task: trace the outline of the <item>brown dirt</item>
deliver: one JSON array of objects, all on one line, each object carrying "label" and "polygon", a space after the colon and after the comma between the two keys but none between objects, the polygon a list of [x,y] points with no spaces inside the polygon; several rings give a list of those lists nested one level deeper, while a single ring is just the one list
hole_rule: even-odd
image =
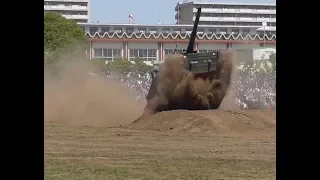
[{"label": "brown dirt", "polygon": [[49,180],[60,179],[98,180],[111,179],[275,179],[276,169],[276,148],[274,112],[261,111],[252,111],[235,113],[226,111],[201,112],[173,111],[160,113],[145,121],[130,125],[130,128],[114,128],[64,125],[45,122],[44,148],[45,166],[45,179]]},{"label": "brown dirt", "polygon": [[235,134],[258,133],[269,132],[275,130],[276,124],[275,118],[276,114],[275,110],[254,110],[232,111],[215,110],[207,111],[197,111],[177,110],[173,111],[161,112],[148,118],[138,120],[128,126],[128,128],[143,130],[163,131],[178,132],[186,132],[190,133],[195,132],[201,133],[224,134]]}]

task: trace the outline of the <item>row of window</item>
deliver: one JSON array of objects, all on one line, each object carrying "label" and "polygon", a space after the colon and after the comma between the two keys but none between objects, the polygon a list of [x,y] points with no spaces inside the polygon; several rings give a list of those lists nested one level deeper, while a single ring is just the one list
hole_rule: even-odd
[{"label": "row of window", "polygon": [[54,12],[65,15],[88,15],[88,11],[75,11],[61,10],[50,10],[50,12]]},{"label": "row of window", "polygon": [[[132,61],[137,58],[144,59],[144,61],[150,61],[157,60],[157,49],[129,49],[129,59]],[[124,56],[122,54],[122,49],[109,49],[95,48],[94,51],[94,58],[103,58],[106,60],[111,61]],[[164,53],[165,55],[174,53],[174,49],[164,49]],[[176,53],[182,53],[183,49],[176,49]],[[212,50],[205,50],[201,49],[203,50],[199,50],[199,52],[208,52]]]},{"label": "row of window", "polygon": [[[237,22],[222,22],[214,21],[211,21],[207,22],[199,22],[199,25],[214,25],[219,26],[217,25],[224,26],[262,26],[262,22],[239,22],[241,23]],[[271,26],[275,27],[276,26],[276,22],[267,22],[267,26]]]},{"label": "row of window", "polygon": [[[276,18],[276,15],[274,14],[246,14],[242,13],[244,14],[227,13],[205,13],[201,14],[201,17],[231,17],[248,18]],[[196,16],[196,13],[194,13],[194,16]]]},{"label": "row of window", "polygon": [[58,2],[50,1],[44,1],[44,5],[51,6],[77,6],[88,7],[88,2],[62,2],[60,1],[61,2],[56,1]]},{"label": "row of window", "polygon": [[[134,60],[136,58],[141,58],[145,60],[146,61],[152,61],[157,59],[157,50],[155,49],[129,49],[129,58],[130,60]],[[94,51],[94,58],[103,58],[107,60],[115,60],[116,58],[123,57],[122,53],[122,49],[109,49],[95,48]]]},{"label": "row of window", "polygon": [[[201,5],[202,7],[202,8],[219,9],[247,9],[264,10],[276,10],[276,7],[274,6],[261,6],[255,5],[257,6],[240,5],[224,5],[210,4],[206,5],[205,4]],[[194,8],[197,8],[198,6],[199,5],[194,5]]]},{"label": "row of window", "polygon": [[[141,33],[146,33],[148,29],[144,28],[138,28],[136,32],[133,27],[126,27],[128,28],[124,28],[124,32],[129,33],[134,33],[132,32]],[[158,29],[154,28],[150,28],[149,31],[149,33],[169,33],[171,32],[170,28],[161,28],[163,29],[159,31]],[[204,25],[219,25],[219,23],[217,22],[199,22],[199,24]],[[107,32],[111,32],[110,28],[108,27],[101,27],[100,31],[102,33]],[[99,32],[98,29],[98,27],[90,27],[89,30],[90,34],[91,33]],[[207,30],[207,32],[208,34],[217,33],[218,30],[214,28],[211,28]],[[119,33],[123,32],[123,28],[121,27],[114,27],[113,33],[114,32],[119,32]],[[175,33],[180,33],[182,29],[180,28],[173,28],[172,32]],[[242,31],[245,35],[246,34],[250,33],[250,29],[242,29]],[[202,28],[200,28],[196,31],[199,33],[203,33],[206,31]],[[191,34],[192,28],[186,28],[185,31]],[[236,28],[238,29],[232,29],[232,32],[240,32],[240,29]],[[267,26],[275,26],[275,23],[267,23]],[[220,29],[220,32],[227,32],[227,29],[223,28],[224,29]],[[238,25],[240,24],[234,23],[228,24],[230,25]],[[257,23],[254,25],[258,26],[260,25],[261,27],[261,23]]]},{"label": "row of window", "polygon": [[97,58],[114,58],[121,57],[122,55],[122,49],[94,49],[94,57]]}]

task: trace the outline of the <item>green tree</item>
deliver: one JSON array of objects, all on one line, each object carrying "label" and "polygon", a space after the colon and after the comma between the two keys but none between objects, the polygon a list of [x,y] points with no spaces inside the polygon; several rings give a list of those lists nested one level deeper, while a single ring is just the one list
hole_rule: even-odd
[{"label": "green tree", "polygon": [[137,58],[133,61],[135,62],[135,66],[136,70],[140,72],[145,73],[148,71],[153,69],[155,67],[146,64],[142,61],[144,60],[140,58]]},{"label": "green tree", "polygon": [[135,62],[133,63],[126,58],[117,58],[113,60],[115,61],[111,61],[106,64],[106,70],[112,71],[116,71],[122,73],[131,72],[135,71],[140,73],[144,73],[154,68],[155,67],[151,66],[148,65],[143,62],[143,59],[137,58],[133,61]]},{"label": "green tree", "polygon": [[105,59],[99,58],[93,58],[95,59],[91,59],[92,64],[95,69],[96,70],[102,72],[106,71],[107,69],[107,68],[106,64]]},{"label": "green tree", "polygon": [[65,52],[69,52],[75,50],[75,49],[80,50],[85,56],[85,49],[89,47],[89,43],[84,31],[79,27],[75,21],[66,19],[61,15],[57,13],[51,12],[44,12],[44,43],[45,61],[45,65],[51,65],[58,61],[59,55]]},{"label": "green tree", "polygon": [[117,58],[113,61],[111,61],[106,64],[106,70],[112,71],[116,71],[122,73],[130,72],[135,69],[135,64],[131,63],[128,59],[124,58]]},{"label": "green tree", "polygon": [[53,12],[45,12],[44,15],[44,43],[45,51],[55,51],[64,48],[69,48],[73,46],[77,43],[82,43],[86,41],[87,39],[83,30],[79,27],[75,21],[66,19],[61,15],[57,13]]},{"label": "green tree", "polygon": [[276,71],[276,53],[272,53],[269,58],[269,61],[272,65],[272,70],[275,71]]}]

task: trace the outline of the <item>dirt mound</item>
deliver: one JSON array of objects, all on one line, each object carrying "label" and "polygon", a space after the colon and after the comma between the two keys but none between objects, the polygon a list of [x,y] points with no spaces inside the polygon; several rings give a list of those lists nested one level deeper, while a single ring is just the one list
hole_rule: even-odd
[{"label": "dirt mound", "polygon": [[165,131],[177,132],[200,133],[228,134],[241,133],[252,133],[275,132],[276,122],[275,120],[276,116],[276,110],[254,110],[232,111],[217,110],[203,111],[196,111],[178,110],[173,111],[167,111],[156,114],[147,118],[140,119],[130,124],[128,128],[140,130]]}]

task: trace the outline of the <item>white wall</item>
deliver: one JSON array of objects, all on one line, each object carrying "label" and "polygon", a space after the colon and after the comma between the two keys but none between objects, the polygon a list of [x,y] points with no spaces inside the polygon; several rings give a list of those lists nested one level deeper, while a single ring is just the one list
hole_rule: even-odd
[{"label": "white wall", "polygon": [[256,48],[260,48],[260,44],[256,43],[258,44],[232,44],[232,49],[247,49]]},{"label": "white wall", "polygon": [[123,43],[113,43],[99,42],[95,42],[92,44],[92,48],[94,49],[98,48],[111,49],[123,49]]},{"label": "white wall", "polygon": [[128,44],[128,48],[131,49],[158,49],[158,43],[154,42],[156,43],[135,43],[129,42]]},{"label": "white wall", "polygon": [[[163,43],[163,49],[175,49],[176,48],[176,44],[172,43]],[[177,48],[178,49],[187,49],[188,44],[186,43],[178,43]]]},{"label": "white wall", "polygon": [[198,50],[212,50],[225,49],[227,48],[227,44],[223,43],[219,44],[199,44],[198,46]]}]

